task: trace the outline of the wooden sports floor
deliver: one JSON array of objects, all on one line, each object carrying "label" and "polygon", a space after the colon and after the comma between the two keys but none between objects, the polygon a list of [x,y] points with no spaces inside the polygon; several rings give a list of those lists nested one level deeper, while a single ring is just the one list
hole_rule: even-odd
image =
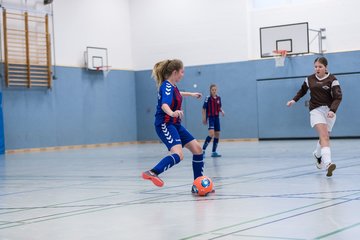
[{"label": "wooden sports floor", "polygon": [[218,150],[224,157],[213,159],[208,152],[205,161],[205,174],[214,180],[216,192],[206,197],[197,197],[190,193],[192,181],[191,154],[185,150],[185,160],[160,176],[166,182],[163,188],[154,187],[151,182],[140,179],[141,172],[150,168],[160,160],[167,152],[163,144],[132,144],[116,147],[68,150],[62,151],[7,154],[0,159],[0,240],[110,240],[129,239],[134,240],[205,239],[292,240],[315,239],[360,239],[360,139],[336,139],[331,141],[333,161],[338,165],[332,178],[325,177],[325,172],[317,169],[312,154],[317,140],[264,141],[242,142],[220,142]]}]

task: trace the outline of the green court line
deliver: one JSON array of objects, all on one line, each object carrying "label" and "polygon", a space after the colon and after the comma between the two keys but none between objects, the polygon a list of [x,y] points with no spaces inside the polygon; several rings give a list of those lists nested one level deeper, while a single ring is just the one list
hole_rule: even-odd
[{"label": "green court line", "polygon": [[327,237],[331,236],[344,231],[350,229],[354,227],[356,227],[360,225],[360,222],[353,224],[347,227],[342,228],[326,234],[319,236],[313,239],[323,239]]},{"label": "green court line", "polygon": [[[329,202],[334,201],[333,199],[329,200],[323,201],[316,203],[307,205],[289,210],[278,213],[273,214],[258,218],[257,218],[239,223],[227,226],[209,231],[201,233],[183,238],[179,239],[182,240],[187,240],[201,236],[208,234],[214,233],[214,232],[223,230],[228,229],[234,227],[240,226],[245,224],[250,223],[269,218],[287,213],[299,210],[314,206],[322,204]],[[358,192],[350,194],[343,196],[342,197],[342,198],[347,197],[358,194],[360,193]],[[341,203],[352,201],[353,200],[348,200]]]},{"label": "green court line", "polygon": [[[83,209],[75,210],[57,213],[52,214],[43,216],[35,217],[27,219],[20,220],[12,222],[6,222],[6,224],[0,224],[0,229],[3,229],[16,227],[40,222],[44,222],[52,220],[64,218],[74,216],[103,211],[116,208],[123,207],[131,205],[142,204],[145,202],[169,197],[170,196],[165,196],[161,195],[161,196],[152,197],[132,200],[132,201],[125,202],[112,204],[98,205],[89,205],[92,206],[85,209]],[[65,209],[68,206],[64,206]],[[77,202],[79,201],[74,201]],[[58,205],[60,204],[55,204]],[[51,205],[54,206],[56,205]],[[11,224],[13,225],[8,225]]]},{"label": "green court line", "polygon": [[304,238],[292,238],[278,237],[270,236],[266,236],[252,235],[236,234],[233,236],[240,237],[254,238],[261,239],[259,238],[264,239],[270,239],[287,240],[307,240]]}]

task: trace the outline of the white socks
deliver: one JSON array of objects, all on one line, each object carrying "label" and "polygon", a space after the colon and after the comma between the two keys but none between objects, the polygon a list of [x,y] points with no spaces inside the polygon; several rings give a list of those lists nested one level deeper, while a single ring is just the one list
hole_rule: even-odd
[{"label": "white socks", "polygon": [[330,147],[324,147],[322,148],[321,149],[321,154],[323,166],[327,167],[327,165],[331,163],[331,152]]}]

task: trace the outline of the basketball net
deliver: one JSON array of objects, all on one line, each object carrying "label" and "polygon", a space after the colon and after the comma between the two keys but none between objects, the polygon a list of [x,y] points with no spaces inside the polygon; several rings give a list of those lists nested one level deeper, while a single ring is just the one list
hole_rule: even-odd
[{"label": "basketball net", "polygon": [[110,71],[111,71],[111,67],[109,66],[104,66],[100,67],[96,67],[97,72],[98,71],[102,71],[103,73],[104,78],[106,78]]},{"label": "basketball net", "polygon": [[274,50],[273,53],[274,53],[275,61],[275,66],[278,67],[283,67],[285,63],[285,61],[287,54],[287,50]]}]

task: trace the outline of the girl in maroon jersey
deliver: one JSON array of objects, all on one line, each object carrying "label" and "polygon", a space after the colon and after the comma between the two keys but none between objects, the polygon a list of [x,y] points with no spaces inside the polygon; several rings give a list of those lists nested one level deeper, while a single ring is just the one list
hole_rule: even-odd
[{"label": "girl in maroon jersey", "polygon": [[312,127],[315,128],[319,136],[316,148],[313,154],[316,160],[316,166],[320,169],[324,166],[327,172],[326,176],[330,177],[337,166],[331,161],[330,139],[329,135],[336,120],[336,112],[342,99],[342,92],[338,81],[335,76],[329,73],[327,69],[328,62],[325,57],[319,57],[314,60],[315,74],[308,76],[302,85],[301,88],[293,99],[287,102],[287,106],[291,106],[307,93],[307,90],[310,90],[310,100],[309,104],[310,116],[310,122]]},{"label": "girl in maroon jersey", "polygon": [[221,157],[221,155],[216,152],[217,146],[219,141],[220,131],[220,121],[219,116],[220,112],[224,117],[224,112],[222,109],[221,98],[217,94],[217,86],[214,84],[210,84],[210,96],[207,96],[205,100],[203,105],[202,114],[203,124],[205,125],[209,124],[208,127],[208,135],[204,142],[203,147],[203,154],[205,157],[205,150],[211,141],[214,137],[211,157]]}]

